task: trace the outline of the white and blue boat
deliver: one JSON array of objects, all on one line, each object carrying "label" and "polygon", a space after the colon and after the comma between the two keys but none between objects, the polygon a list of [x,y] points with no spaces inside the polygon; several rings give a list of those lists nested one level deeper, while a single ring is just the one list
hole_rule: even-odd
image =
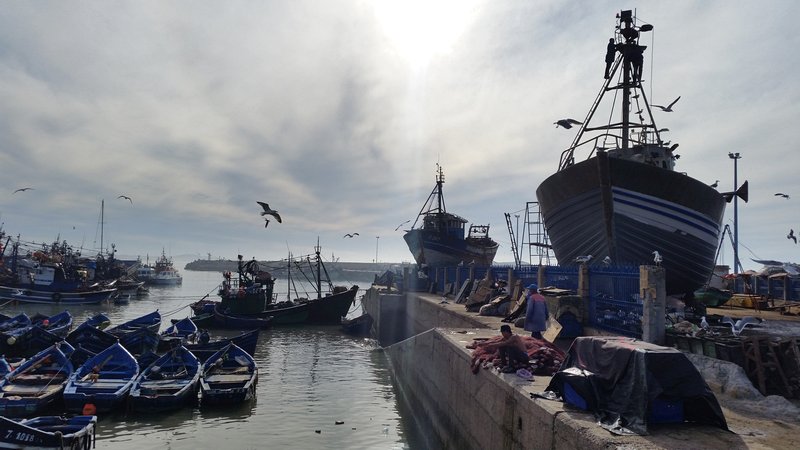
[{"label": "white and blue boat", "polygon": [[252,356],[234,344],[230,343],[207,359],[203,366],[201,382],[201,405],[205,407],[211,405],[241,403],[255,398],[256,394],[255,388],[258,380],[258,371],[256,363]]},{"label": "white and blue boat", "polygon": [[44,416],[16,421],[12,419],[0,416],[0,448],[7,449],[82,449],[87,450],[94,448],[95,430],[97,420],[96,416],[77,416],[69,418],[58,416]]},{"label": "white and blue boat", "polygon": [[[677,144],[665,141],[663,134],[666,130],[656,125],[639,70],[646,46],[639,45],[639,34],[653,29],[651,24],[638,25],[632,11],[627,10],[617,14],[618,22],[614,30],[615,62],[589,112],[583,122],[573,121],[579,129],[570,146],[562,152],[557,172],[545,179],[536,190],[540,210],[552,250],[560,264],[574,264],[578,256],[593,255],[589,264],[601,263],[607,256],[617,265],[653,264],[653,251],[659,251],[665,269],[667,294],[687,294],[704,285],[713,270],[726,201],[736,193],[724,195],[711,186],[675,169]],[[610,105],[611,114],[600,109]],[[587,158],[578,161],[579,151]],[[620,109],[616,115],[613,110],[617,105]]]},{"label": "white and blue boat", "polygon": [[169,351],[144,369],[134,383],[130,395],[131,406],[133,410],[141,412],[162,411],[177,409],[189,404],[194,404],[197,400],[201,370],[200,361],[182,345]]},{"label": "white and blue boat", "polygon": [[59,344],[55,344],[30,358],[15,369],[4,376],[0,382],[0,415],[11,417],[20,417],[36,415],[60,398],[67,382],[74,371],[73,365],[68,358],[62,351]]},{"label": "white and blue boat", "polygon": [[139,373],[139,367],[135,358],[121,344],[116,343],[88,360],[79,368],[71,376],[64,390],[64,403],[67,410],[72,411],[83,411],[85,405],[91,404],[97,412],[107,412],[119,407],[124,403]]}]

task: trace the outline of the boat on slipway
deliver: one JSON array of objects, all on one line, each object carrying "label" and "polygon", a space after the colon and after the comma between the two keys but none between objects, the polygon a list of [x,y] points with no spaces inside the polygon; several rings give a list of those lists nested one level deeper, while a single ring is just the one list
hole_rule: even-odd
[{"label": "boat on slipway", "polygon": [[[562,152],[558,170],[541,183],[536,192],[540,209],[553,251],[560,264],[573,264],[580,255],[593,255],[590,265],[610,257],[614,264],[653,264],[655,250],[662,256],[668,294],[688,294],[704,284],[712,271],[726,202],[732,195],[725,196],[707,184],[675,170],[677,144],[665,142],[662,135],[665,131],[656,126],[651,107],[641,83],[641,68],[646,46],[639,45],[639,33],[653,30],[650,24],[639,25],[631,10],[619,13],[610,56],[615,58],[612,68],[583,122],[572,121],[580,125],[572,144]],[[614,107],[621,107],[617,115],[597,111],[606,97],[610,97]],[[587,160],[577,161],[578,151],[588,154]],[[608,117],[608,122],[601,123],[594,117]]]},{"label": "boat on slipway", "polygon": [[441,167],[437,164],[436,184],[410,229],[403,235],[407,245],[418,265],[425,264],[432,267],[453,266],[470,263],[480,266],[490,266],[498,249],[499,244],[489,237],[489,225],[471,225],[465,238],[465,225],[468,221],[460,216],[447,212],[443,192],[444,176]]}]

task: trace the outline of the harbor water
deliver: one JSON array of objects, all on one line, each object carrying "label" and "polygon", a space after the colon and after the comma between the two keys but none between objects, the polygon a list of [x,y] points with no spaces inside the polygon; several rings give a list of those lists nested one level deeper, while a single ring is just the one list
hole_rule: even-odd
[{"label": "harbor water", "polygon": [[[340,449],[344,448],[389,449],[420,448],[409,417],[403,414],[394,390],[387,359],[375,340],[343,334],[338,326],[296,326],[262,330],[255,355],[259,370],[256,401],[228,408],[210,408],[188,407],[171,413],[143,414],[121,411],[100,417],[97,432],[97,448],[130,449],[153,448],[185,449],[212,448],[226,449],[297,448]],[[91,315],[102,312],[112,319],[112,326],[158,309],[163,315],[162,330],[169,326],[171,319],[191,315],[188,305],[207,294],[214,299],[221,273],[180,270],[183,277],[182,286],[150,287],[149,295],[133,298],[127,306],[110,304],[74,306],[69,309],[77,325]],[[39,313],[51,315],[64,310],[54,305],[4,304],[0,313],[11,315],[24,311],[29,315]],[[277,280],[275,290],[284,298],[287,290],[285,280]],[[212,337],[236,335],[237,331],[211,330]],[[361,290],[349,317],[359,315]],[[368,284],[334,279],[335,284],[368,286]],[[175,268],[181,268],[185,262],[176,261]]]}]

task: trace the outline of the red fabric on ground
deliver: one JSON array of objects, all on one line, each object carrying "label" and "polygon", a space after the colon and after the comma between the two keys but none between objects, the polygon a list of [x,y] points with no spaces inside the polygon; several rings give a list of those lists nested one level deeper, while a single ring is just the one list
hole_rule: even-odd
[{"label": "red fabric on ground", "polygon": [[[530,361],[530,371],[535,374],[551,376],[560,369],[561,364],[564,360],[566,355],[563,351],[548,341],[522,336]],[[473,349],[471,369],[475,374],[484,362],[489,362],[494,366],[499,367],[501,363],[499,356],[499,350],[486,350],[486,344],[501,342],[502,335],[485,340],[476,340],[466,346],[468,348]]]}]

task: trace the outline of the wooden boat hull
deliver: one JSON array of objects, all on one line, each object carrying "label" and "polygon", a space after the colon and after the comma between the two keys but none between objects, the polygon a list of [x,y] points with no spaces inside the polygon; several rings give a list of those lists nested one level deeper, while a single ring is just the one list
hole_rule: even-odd
[{"label": "wooden boat hull", "polygon": [[[135,359],[121,344],[117,343],[88,360],[77,370],[71,376],[64,391],[64,403],[67,411],[82,411],[87,402],[93,404],[98,412],[107,412],[122,406],[128,395],[135,379],[139,374],[139,366]],[[101,367],[97,379],[91,380],[92,367]]]},{"label": "wooden boat hull", "polygon": [[604,151],[591,158],[568,167],[550,176],[541,183],[536,192],[545,226],[556,257],[561,264],[571,264],[581,255],[593,255],[598,264],[607,255],[616,264],[652,264],[655,249],[662,255],[665,269],[667,294],[685,294],[693,291],[705,283],[712,271],[725,207],[725,200],[719,192],[704,183],[680,173],[650,165],[608,156]]},{"label": "wooden boat hull", "polygon": [[373,322],[373,318],[367,313],[353,319],[342,319],[342,330],[346,333],[356,335],[367,335],[370,333]]},{"label": "wooden boat hull", "polygon": [[0,286],[0,299],[29,303],[71,305],[98,304],[109,299],[116,291],[116,289],[106,289],[74,292],[64,291],[36,290],[24,287],[4,286]]},{"label": "wooden boat hull", "polygon": [[201,380],[201,406],[240,403],[254,399],[256,395],[256,387],[258,379],[258,368],[252,356],[234,344],[230,344],[213,355],[203,364],[203,374]]},{"label": "wooden boat hull", "polygon": [[70,418],[55,416],[45,416],[17,421],[0,416],[0,430],[4,431],[0,436],[0,448],[9,449],[87,449],[94,448],[94,439],[97,416],[77,416]]},{"label": "wooden boat hull", "polygon": [[233,343],[249,354],[254,355],[260,332],[259,328],[248,332],[244,332],[240,335],[235,337],[210,342],[206,344],[188,344],[184,346],[195,355],[201,362],[205,362],[209,357],[229,344]]},{"label": "wooden boat hull", "polygon": [[[145,412],[159,412],[177,409],[197,401],[197,396],[201,371],[199,360],[186,347],[181,346],[162,356],[151,364],[142,372],[134,383],[130,394],[131,406],[134,411]],[[179,375],[169,375],[179,373]]]},{"label": "wooden boat hull", "polygon": [[221,305],[217,305],[214,311],[215,323],[222,328],[235,329],[269,328],[272,324],[272,318],[268,317],[264,318],[257,316],[234,315],[221,311]]},{"label": "wooden boat hull", "polygon": [[24,417],[38,414],[59,399],[69,378],[74,371],[73,366],[67,357],[60,349],[58,345],[54,345],[34,355],[0,381],[0,415],[10,417]]}]

